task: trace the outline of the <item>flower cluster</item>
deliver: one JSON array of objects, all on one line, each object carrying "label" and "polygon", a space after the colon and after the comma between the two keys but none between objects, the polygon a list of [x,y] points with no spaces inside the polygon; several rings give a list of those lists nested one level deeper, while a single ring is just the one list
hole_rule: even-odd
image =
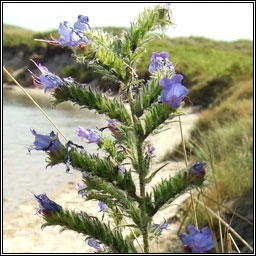
[{"label": "flower cluster", "polygon": [[161,72],[168,71],[174,71],[174,67],[172,63],[170,62],[169,58],[169,54],[166,52],[156,53],[158,52],[153,52],[151,58],[151,63],[148,70],[151,74],[152,73],[159,71],[163,71]]},{"label": "flower cluster", "polygon": [[56,39],[51,36],[52,40],[36,39],[35,40],[39,41],[43,41],[56,45],[60,45],[63,47],[69,46],[73,47],[77,47],[81,44],[87,44],[89,45],[90,43],[88,39],[83,32],[87,32],[91,29],[89,23],[89,19],[87,16],[79,15],[78,18],[77,22],[75,22],[73,28],[70,23],[66,21],[60,23],[58,30],[58,32],[60,36],[59,40]]},{"label": "flower cluster", "polygon": [[[174,74],[175,70],[173,65],[169,60],[169,54],[166,52],[156,53],[158,52],[154,52],[152,53],[151,62],[149,68],[149,73],[154,73],[159,71],[164,76],[160,81],[160,85],[163,89],[163,90],[160,97],[160,101],[172,106],[175,110],[179,107],[181,102],[188,93],[189,92],[187,88],[183,85],[181,83],[182,79],[183,81],[183,76],[180,74]],[[169,78],[170,73],[171,74],[171,78]]]},{"label": "flower cluster", "polygon": [[180,236],[181,241],[185,244],[184,249],[186,252],[201,253],[205,253],[215,247],[212,237],[212,234],[208,227],[203,228],[201,231],[199,230],[191,224],[188,227],[189,235],[183,232]]}]

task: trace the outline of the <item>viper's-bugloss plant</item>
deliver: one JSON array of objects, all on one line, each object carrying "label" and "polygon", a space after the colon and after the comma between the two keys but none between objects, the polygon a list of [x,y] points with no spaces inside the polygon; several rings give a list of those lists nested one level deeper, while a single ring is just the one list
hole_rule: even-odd
[{"label": "viper's-bugloss plant", "polygon": [[[204,185],[206,163],[197,163],[186,170],[182,170],[175,175],[163,180],[152,188],[152,192],[146,191],[146,186],[165,165],[156,170],[151,170],[151,163],[157,145],[151,145],[147,140],[148,136],[159,133],[166,122],[183,113],[180,107],[189,90],[183,85],[181,74],[176,74],[168,53],[164,52],[158,53],[153,51],[149,71],[151,75],[147,81],[140,78],[136,72],[136,66],[146,50],[145,46],[153,39],[159,36],[159,30],[163,31],[174,24],[170,19],[169,5],[145,9],[133,23],[118,36],[90,27],[88,16],[78,15],[78,21],[72,25],[65,21],[61,23],[58,31],[61,38],[49,40],[41,40],[58,46],[71,48],[76,61],[84,64],[84,73],[89,68],[99,74],[110,83],[114,82],[119,84],[120,88],[118,97],[110,98],[89,85],[77,83],[74,78],[61,78],[49,71],[43,65],[35,63],[42,73],[39,77],[31,72],[35,85],[43,87],[47,90],[52,90],[53,102],[55,106],[63,102],[68,101],[81,107],[93,110],[110,118],[106,127],[96,130],[80,127],[76,129],[77,135],[89,143],[96,143],[98,147],[105,154],[92,154],[86,151],[86,147],[80,146],[78,142],[69,141],[66,145],[62,144],[53,132],[48,136],[31,131],[35,137],[34,149],[46,151],[48,166],[54,166],[61,163],[67,164],[67,173],[72,169],[82,172],[82,182],[78,184],[80,194],[85,201],[97,200],[101,211],[109,217],[108,221],[90,215],[84,211],[68,210],[52,201],[44,194],[36,196],[40,206],[40,211],[45,221],[42,227],[59,225],[64,230],[71,230],[83,234],[91,247],[95,248],[99,252],[126,253],[133,253],[140,252],[136,244],[136,236],[141,236],[143,242],[142,246],[145,253],[149,252],[150,239],[155,238],[155,227],[166,227],[167,223],[155,224],[154,217],[156,213],[169,204],[180,195],[195,187],[199,189]],[[105,128],[112,132],[112,137],[107,137],[104,133]],[[133,229],[129,236],[123,233],[128,227]],[[129,224],[125,221],[129,218]]]}]

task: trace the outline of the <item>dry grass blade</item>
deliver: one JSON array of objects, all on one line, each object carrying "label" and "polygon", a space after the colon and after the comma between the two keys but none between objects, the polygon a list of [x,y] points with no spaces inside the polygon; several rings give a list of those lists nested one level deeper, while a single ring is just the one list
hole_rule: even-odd
[{"label": "dry grass blade", "polygon": [[233,238],[231,234],[229,232],[229,236],[236,249],[238,253],[242,253],[241,252],[238,247]]},{"label": "dry grass blade", "polygon": [[182,228],[187,217],[191,207],[191,203],[190,203],[186,211],[182,221],[178,230],[177,234],[179,237]]},{"label": "dry grass blade", "polygon": [[250,250],[251,251],[253,252],[253,248],[236,232],[233,228],[231,228],[229,224],[228,224],[220,217],[212,210],[208,207],[203,205],[205,204],[196,198],[194,199],[201,205],[207,209],[208,211],[209,212],[223,223],[225,226],[226,227],[239,239],[240,239],[242,243],[246,245]]},{"label": "dry grass blade", "polygon": [[[218,219],[219,229],[219,233],[220,237],[221,247],[222,253],[224,253],[224,249],[223,238],[222,229],[220,219]],[[218,210],[218,215],[220,218],[220,214]]]},{"label": "dry grass blade", "polygon": [[232,253],[232,248],[231,239],[229,233],[227,233],[227,243],[228,253]]},{"label": "dry grass blade", "polygon": [[235,215],[240,218],[247,222],[249,224],[253,226],[253,222],[252,222],[246,218],[234,211],[225,206],[223,206],[223,205],[219,203],[215,200],[203,194],[201,195],[203,196],[209,200],[215,203],[222,208],[227,210],[234,215]]}]

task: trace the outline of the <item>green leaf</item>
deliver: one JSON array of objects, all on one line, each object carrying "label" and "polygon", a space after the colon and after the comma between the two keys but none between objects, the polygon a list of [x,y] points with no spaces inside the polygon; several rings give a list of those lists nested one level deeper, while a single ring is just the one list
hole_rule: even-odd
[{"label": "green leaf", "polygon": [[60,89],[59,87],[54,90],[53,95],[54,98],[53,105],[56,105],[66,101],[70,101],[83,107],[90,109],[94,109],[100,114],[107,114],[110,118],[119,120],[121,122],[127,125],[131,125],[131,118],[124,105],[120,99],[116,98],[110,99],[96,90],[92,90],[89,86],[84,86],[78,83],[74,83],[71,85],[63,85]]},{"label": "green leaf", "polygon": [[152,182],[151,181],[159,171],[167,165],[170,163],[167,163],[163,165],[153,172],[150,176],[145,178],[146,183]]},{"label": "green leaf", "polygon": [[144,138],[145,138],[149,135],[162,124],[166,121],[166,120],[171,119],[177,115],[177,111],[167,104],[163,103],[156,103],[151,106],[151,108],[144,114],[146,115],[142,118],[145,120],[145,133]]},{"label": "green leaf", "polygon": [[148,81],[146,85],[142,87],[141,91],[136,95],[134,103],[134,112],[138,118],[139,117],[140,117],[147,108],[151,106],[151,104],[157,101],[162,89],[159,84],[159,79],[155,78],[152,78],[154,79]]},{"label": "green leaf", "polygon": [[110,247],[113,253],[136,253],[136,250],[131,239],[128,238],[124,239],[121,232],[117,230],[111,230],[110,225],[103,223],[95,217],[91,216],[84,212],[78,212],[72,211],[64,210],[60,212],[52,212],[48,215],[43,215],[46,222],[42,225],[42,229],[48,226],[53,226],[58,225],[62,227],[61,231],[68,230],[72,230],[98,240],[103,243],[107,246]]},{"label": "green leaf", "polygon": [[[93,155],[85,153],[76,149],[77,148],[72,148],[70,152],[70,165],[74,168],[80,170],[81,172],[85,171],[90,174],[95,175],[101,178],[101,181],[107,181],[115,184],[119,188],[125,191],[134,198],[137,198],[136,191],[136,187],[129,172],[126,172],[124,176],[120,173],[118,166],[114,166],[109,160],[105,159],[100,159],[97,155]],[[67,150],[64,146],[62,149],[49,152],[47,161],[49,166],[53,166],[60,163],[65,163],[66,159]]]}]

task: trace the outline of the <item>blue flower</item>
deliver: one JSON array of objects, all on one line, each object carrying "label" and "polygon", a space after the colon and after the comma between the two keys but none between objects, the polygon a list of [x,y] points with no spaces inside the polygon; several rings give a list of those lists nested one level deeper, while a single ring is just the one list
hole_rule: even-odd
[{"label": "blue flower", "polygon": [[30,151],[31,149],[47,151],[53,151],[61,148],[62,146],[58,138],[58,135],[56,134],[52,131],[49,136],[45,135],[37,134],[38,133],[34,130],[30,129],[31,132],[35,137],[34,145],[28,150]]},{"label": "blue flower", "polygon": [[155,229],[160,228],[162,230],[167,230],[168,226],[168,223],[164,223],[164,224],[159,225],[161,224],[153,224],[153,228],[157,228]]},{"label": "blue flower", "polygon": [[215,247],[212,237],[212,234],[208,227],[203,228],[201,231],[196,228],[191,224],[188,227],[189,235],[185,233],[180,234],[180,238],[184,244],[185,243],[188,247],[190,247],[193,253],[205,253],[211,249]]},{"label": "blue flower", "polygon": [[46,93],[48,89],[50,89],[60,86],[58,87],[62,86],[63,82],[61,78],[58,76],[48,71],[48,69],[44,66],[39,63],[38,64],[33,60],[31,58],[31,60],[41,72],[42,73],[39,77],[35,75],[32,71],[28,70],[30,73],[33,80],[34,85],[39,87],[41,88],[45,88],[44,92]]},{"label": "blue flower", "polygon": [[121,167],[120,165],[119,170],[122,175],[123,177],[125,173],[125,169],[122,165]]},{"label": "blue flower", "polygon": [[83,199],[85,197],[87,193],[84,189],[85,189],[85,185],[82,183],[78,183],[77,185],[79,190],[78,193],[79,195],[80,193]]},{"label": "blue flower", "polygon": [[151,146],[149,153],[150,156],[153,157],[155,156],[155,152],[156,148],[155,146]]},{"label": "blue flower", "polygon": [[84,32],[88,32],[91,29],[89,24],[89,20],[88,16],[79,15],[78,17],[78,21],[75,23],[74,24],[74,29],[79,30]]},{"label": "blue flower", "polygon": [[63,47],[67,46],[71,46],[75,47],[79,46],[80,43],[83,43],[90,44],[89,40],[87,38],[83,33],[81,30],[76,30],[71,27],[69,22],[65,21],[62,23],[60,23],[58,30],[59,36],[60,34],[59,42]]},{"label": "blue flower", "polygon": [[158,52],[152,52],[151,61],[151,63],[148,70],[151,73],[155,72],[159,70],[172,71],[174,71],[174,67],[170,61],[169,60],[169,54],[166,52],[156,53]]},{"label": "blue flower", "polygon": [[98,204],[98,205],[100,209],[100,213],[102,210],[102,212],[106,212],[108,208],[108,206],[102,202],[100,201]]},{"label": "blue flower", "polygon": [[73,27],[72,27],[70,23],[66,21],[60,23],[58,30],[58,32],[60,36],[59,40],[55,39],[51,34],[51,40],[39,39],[34,39],[37,41],[42,41],[47,42],[54,45],[60,45],[63,47],[69,46],[73,47],[77,47],[85,43],[89,45],[90,45],[90,42],[83,32],[87,32],[91,29],[88,22],[89,22],[89,18],[87,16],[79,15],[78,17],[78,21],[75,23]]},{"label": "blue flower", "polygon": [[38,213],[42,213],[48,215],[52,212],[58,212],[62,210],[62,207],[53,201],[48,198],[46,194],[47,193],[45,193],[38,195],[34,195],[37,200],[39,205],[39,209]]},{"label": "blue flower", "polygon": [[205,176],[206,172],[206,163],[204,162],[196,162],[195,164],[190,167],[189,172],[192,177],[201,178],[203,178]]},{"label": "blue flower", "polygon": [[99,251],[99,252],[104,250],[104,244],[101,244],[96,240],[92,238],[90,239],[88,239],[88,245],[94,248],[98,251]]},{"label": "blue flower", "polygon": [[98,143],[101,139],[102,141],[102,137],[92,130],[90,129],[84,129],[83,127],[79,126],[78,128],[77,126],[76,132],[79,137],[87,139],[89,142],[90,143]]},{"label": "blue flower", "polygon": [[179,74],[175,74],[171,79],[164,77],[164,78],[160,80],[160,86],[164,89],[161,94],[160,100],[165,103],[170,105],[175,109],[177,109],[180,105],[181,102],[188,93],[189,91],[186,87],[181,84],[181,82],[183,78],[183,76]]}]

